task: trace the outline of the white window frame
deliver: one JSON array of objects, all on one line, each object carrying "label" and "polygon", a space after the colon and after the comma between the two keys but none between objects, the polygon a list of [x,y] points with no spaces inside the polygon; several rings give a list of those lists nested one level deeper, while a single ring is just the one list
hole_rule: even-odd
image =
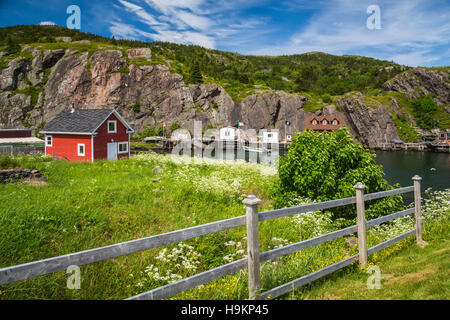
[{"label": "white window frame", "polygon": [[[118,154],[121,154],[128,153],[128,142],[118,142],[118,147],[117,145],[118,150]],[[126,150],[124,151],[120,151],[120,145],[126,145]]]},{"label": "white window frame", "polygon": [[[52,147],[53,145],[53,137],[51,135],[47,135],[46,137],[45,135],[45,143],[46,147]],[[50,138],[50,145],[48,142],[48,138]]]},{"label": "white window frame", "polygon": [[[107,132],[110,133],[117,133],[117,121],[115,120],[108,120],[107,123]],[[114,123],[114,130],[110,130],[110,123]]]},{"label": "white window frame", "polygon": [[[81,143],[77,144],[77,155],[80,156],[85,156],[86,151],[85,144],[79,144]],[[80,153],[80,146],[83,146],[83,153]]]}]

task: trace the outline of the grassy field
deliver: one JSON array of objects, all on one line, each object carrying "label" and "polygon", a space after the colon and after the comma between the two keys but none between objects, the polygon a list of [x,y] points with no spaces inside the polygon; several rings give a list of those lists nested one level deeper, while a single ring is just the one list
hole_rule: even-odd
[{"label": "grassy field", "polygon": [[[101,161],[93,163],[69,163],[38,156],[0,157],[0,168],[15,167],[36,168],[49,177],[47,184],[34,184],[19,182],[0,185],[0,268],[153,235],[246,214],[242,201],[247,194],[254,194],[262,200],[260,210],[272,209],[270,197],[274,183],[277,179],[276,171],[267,166],[242,162],[235,163],[211,161],[191,164],[191,159],[182,157],[175,162],[171,157],[151,153],[115,162]],[[7,285],[0,287],[0,299],[122,299],[243,257],[246,252],[245,228],[241,227],[183,242],[81,267],[81,290],[71,290],[66,287],[68,275],[63,271]],[[357,247],[346,245],[345,239],[339,239],[263,264],[261,268],[263,290],[271,288],[357,253]],[[333,221],[329,212],[312,212],[306,214],[267,221],[260,224],[260,244],[263,251],[340,229],[340,224]],[[248,296],[245,270],[177,295],[172,299],[244,299]],[[441,232],[443,228],[448,231],[448,217],[450,213],[450,190],[435,195],[434,200],[424,203],[424,215],[427,219],[425,240],[432,241],[431,235],[436,235],[436,240],[449,238],[447,234]],[[376,228],[371,228],[368,233],[368,246],[373,245],[411,229],[414,221],[406,217]],[[373,265],[414,247],[414,238],[409,238],[370,257]],[[308,291],[297,290],[281,299],[321,298],[319,281],[317,287],[309,287]],[[368,276],[354,264],[336,275],[363,278]],[[296,204],[311,202],[307,199],[300,199]],[[449,297],[446,292],[440,297]],[[433,248],[432,244],[424,250]]]},{"label": "grassy field", "polygon": [[371,289],[367,287],[367,282],[372,283],[369,278],[374,272],[367,272],[356,268],[339,271],[312,284],[303,288],[296,290],[291,294],[286,296],[287,299],[324,300],[409,300],[448,300],[450,296],[450,218],[450,209],[447,209],[446,217],[437,223],[429,223],[425,225],[424,236],[428,245],[423,247],[416,244],[413,238],[404,241],[402,250],[383,259],[374,259],[372,256],[370,265],[379,267],[381,277],[380,287]]}]

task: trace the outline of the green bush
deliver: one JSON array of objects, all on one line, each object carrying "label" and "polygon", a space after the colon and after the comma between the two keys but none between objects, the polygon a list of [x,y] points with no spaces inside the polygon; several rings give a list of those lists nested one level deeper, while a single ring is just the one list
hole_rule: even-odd
[{"label": "green bush", "polygon": [[[291,203],[295,203],[295,199],[306,197],[314,200],[321,201],[350,197],[355,195],[354,185],[358,182],[362,182],[366,187],[365,192],[370,193],[393,189],[383,177],[382,166],[375,164],[375,153],[365,149],[359,144],[353,140],[347,128],[343,128],[329,133],[325,132],[321,133],[309,131],[295,135],[289,149],[288,154],[284,157],[280,157],[279,168],[279,181],[274,196],[274,205],[278,208],[287,206]],[[367,214],[368,219],[389,213],[393,213],[395,209],[399,209],[402,202],[401,196],[397,196],[366,202]],[[344,206],[332,210],[335,218],[353,219],[356,215],[354,206]]]},{"label": "green bush", "polygon": [[18,166],[18,161],[15,160],[15,158],[8,155],[2,154],[0,154],[0,169],[2,169],[13,168]]},{"label": "green bush", "polygon": [[132,108],[134,109],[132,110],[136,113],[139,113],[140,111],[140,102],[138,101],[136,101]]},{"label": "green bush", "polygon": [[326,103],[331,103],[333,102],[331,96],[328,94],[323,94],[321,97],[323,102]]}]

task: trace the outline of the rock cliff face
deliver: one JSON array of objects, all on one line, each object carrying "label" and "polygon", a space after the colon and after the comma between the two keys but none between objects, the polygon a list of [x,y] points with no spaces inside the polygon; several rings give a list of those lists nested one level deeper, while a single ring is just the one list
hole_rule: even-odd
[{"label": "rock cliff face", "polygon": [[[248,96],[239,103],[235,103],[223,88],[215,84],[186,85],[181,75],[173,72],[167,66],[158,64],[152,62],[152,52],[147,48],[126,50],[107,50],[97,51],[91,54],[74,50],[45,50],[38,48],[25,48],[33,59],[21,57],[10,60],[7,67],[0,71],[0,127],[6,128],[39,127],[50,120],[64,108],[92,108],[115,107],[133,127],[139,133],[147,124],[156,127],[165,122],[170,124],[176,121],[183,127],[193,131],[193,120],[202,120],[203,128],[233,125],[238,121],[244,122],[246,129],[279,128],[281,137],[285,136],[285,127],[288,135],[304,129],[304,117],[311,114],[303,109],[308,98],[297,94],[289,94],[282,91],[266,91]],[[352,94],[339,98],[335,101],[342,113],[332,104],[316,114],[334,115],[343,114],[351,131],[364,146],[372,148],[380,147],[382,143],[398,138],[395,126],[389,113],[384,107],[372,108],[364,104],[364,96]],[[448,75],[416,68],[411,71],[412,76],[399,76],[384,85],[386,90],[402,91],[414,96],[418,83],[425,91],[437,94],[442,103],[449,103]],[[285,126],[286,120],[290,122],[290,126]]]},{"label": "rock cliff face", "polygon": [[384,143],[390,142],[395,139],[399,139],[396,128],[391,115],[382,105],[376,108],[370,107],[364,104],[364,96],[359,93],[355,94],[348,94],[341,98],[337,98],[337,102],[340,106],[345,116],[347,125],[354,137],[358,139],[362,145],[368,148],[381,148]]},{"label": "rock cliff face", "polygon": [[410,98],[417,98],[424,94],[433,94],[438,104],[450,104],[450,74],[448,71],[419,68],[414,68],[398,75],[391,80],[387,81],[383,86],[383,90],[403,92]]},{"label": "rock cliff face", "polygon": [[[1,127],[22,127],[25,123],[34,127],[50,120],[64,108],[90,108],[115,107],[138,132],[148,125],[157,126],[164,122],[172,123],[177,120],[181,126],[193,130],[193,120],[201,120],[205,129],[209,124],[215,127],[235,124],[238,121],[243,121],[247,127],[256,129],[265,128],[280,128],[284,131],[284,120],[288,120],[292,123],[290,131],[303,130],[304,113],[302,108],[306,98],[298,95],[290,95],[282,91],[253,95],[236,104],[222,87],[215,84],[201,85],[186,85],[180,75],[172,72],[166,66],[148,63],[143,64],[126,62],[138,58],[145,58],[147,62],[151,61],[151,50],[146,48],[128,50],[125,57],[123,52],[118,50],[107,50],[95,52],[90,56],[86,53],[76,51],[28,49],[33,57],[32,64],[25,58],[18,58],[11,61],[6,69],[2,70],[0,77],[1,92],[0,99]],[[33,104],[29,96],[19,92],[30,86],[43,87],[37,94],[37,101]]]}]

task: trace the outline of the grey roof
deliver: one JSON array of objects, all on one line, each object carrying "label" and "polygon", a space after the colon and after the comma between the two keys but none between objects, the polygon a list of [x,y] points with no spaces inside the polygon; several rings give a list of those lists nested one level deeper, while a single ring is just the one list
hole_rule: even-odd
[{"label": "grey roof", "polygon": [[41,132],[56,132],[79,133],[93,133],[106,119],[114,110],[112,109],[76,109],[72,112],[69,108],[60,112],[55,118],[45,125]]}]

